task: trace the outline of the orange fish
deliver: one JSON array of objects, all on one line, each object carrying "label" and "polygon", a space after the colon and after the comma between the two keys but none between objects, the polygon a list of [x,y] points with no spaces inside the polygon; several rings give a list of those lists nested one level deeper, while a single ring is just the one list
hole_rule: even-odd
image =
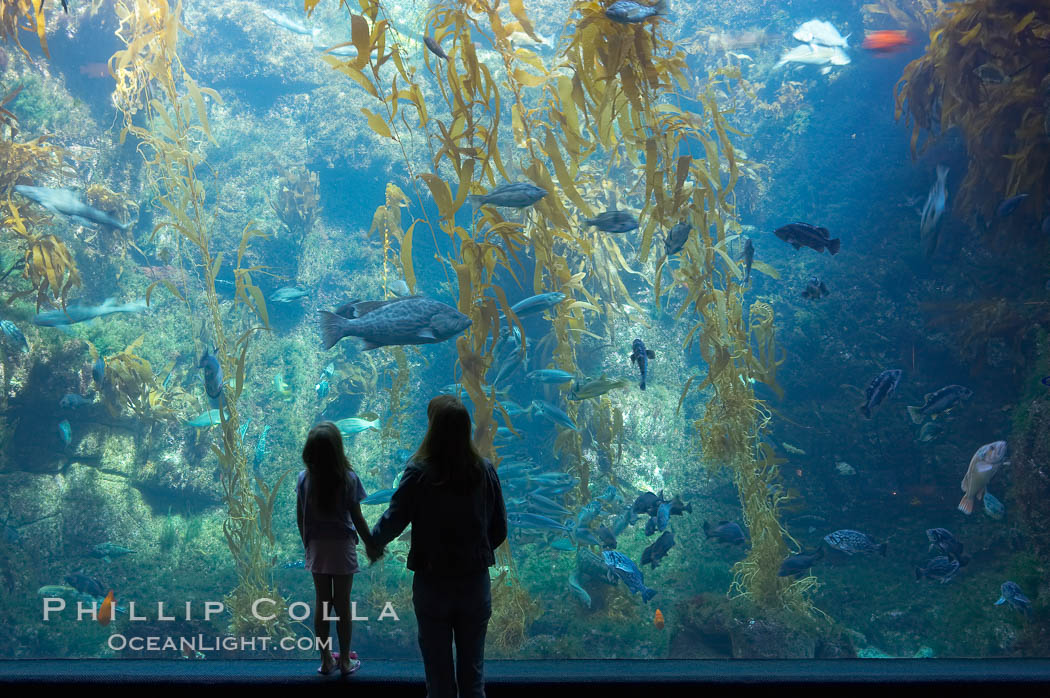
[{"label": "orange fish", "polygon": [[663,629],[665,624],[664,617],[660,609],[656,609],[653,620],[653,623],[657,629]]},{"label": "orange fish", "polygon": [[997,472],[1001,466],[1007,463],[1007,443],[1003,441],[997,441],[983,446],[974,454],[961,484],[964,495],[958,507],[959,510],[968,515],[972,513],[975,501],[983,501],[988,483]]},{"label": "orange fish", "polygon": [[98,621],[101,626],[105,627],[111,622],[113,615],[113,611],[114,595],[112,590],[110,590],[102,603],[98,616]]},{"label": "orange fish", "polygon": [[868,34],[862,44],[863,48],[881,55],[887,55],[904,49],[912,44],[906,31],[898,30],[880,30]]}]

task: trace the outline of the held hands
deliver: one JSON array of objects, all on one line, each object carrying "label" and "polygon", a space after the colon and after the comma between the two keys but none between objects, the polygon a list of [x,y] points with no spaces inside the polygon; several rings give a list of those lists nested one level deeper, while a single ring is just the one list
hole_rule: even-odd
[{"label": "held hands", "polygon": [[366,554],[370,562],[374,564],[377,560],[383,556],[385,548],[377,546],[373,543],[370,542],[365,544]]}]

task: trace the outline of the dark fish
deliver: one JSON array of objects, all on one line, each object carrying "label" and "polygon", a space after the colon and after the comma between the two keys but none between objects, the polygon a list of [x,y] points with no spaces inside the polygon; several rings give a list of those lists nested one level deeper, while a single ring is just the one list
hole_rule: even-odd
[{"label": "dark fish", "polygon": [[134,554],[136,551],[111,542],[107,542],[96,545],[92,550],[91,555],[95,557],[104,558],[118,557],[130,554]]},{"label": "dark fish", "polygon": [[675,543],[673,533],[669,531],[664,531],[660,537],[653,543],[644,549],[640,559],[642,565],[650,564],[651,569],[655,569],[659,563],[668,553]]},{"label": "dark fish", "polygon": [[878,552],[885,558],[888,543],[879,543],[869,535],[855,530],[843,529],[827,534],[823,540],[832,548],[851,556],[858,553],[864,554]]},{"label": "dark fish", "polygon": [[199,361],[198,368],[202,369],[206,392],[209,398],[216,399],[222,394],[223,382],[223,372],[217,357],[206,348],[204,353]]},{"label": "dark fish", "polygon": [[917,440],[924,443],[929,442],[934,440],[943,433],[944,427],[940,424],[931,421],[924,424],[921,429]]},{"label": "dark fish", "polygon": [[336,313],[321,311],[321,325],[324,348],[329,349],[345,336],[356,336],[365,340],[364,350],[370,350],[383,346],[428,344],[448,340],[463,331],[473,323],[468,317],[449,305],[427,298],[417,296],[397,300],[379,307],[356,319],[349,319]]},{"label": "dark fish", "polygon": [[1009,216],[1030,196],[1026,193],[1022,193],[1006,199],[1001,202],[997,208],[996,212],[996,216],[1000,218],[1004,218]]},{"label": "dark fish", "polygon": [[857,408],[870,420],[872,409],[876,407],[895,390],[900,380],[902,372],[899,368],[882,371],[877,377],[873,379],[866,391],[866,401]]},{"label": "dark fish", "polygon": [[682,250],[688,240],[692,227],[687,221],[681,221],[669,230],[665,239],[665,253],[668,257]]},{"label": "dark fish", "polygon": [[1044,377],[1041,379],[1041,383],[1045,386],[1050,387],[1050,376],[1046,376],[1048,377]]},{"label": "dark fish", "polygon": [[649,515],[654,516],[659,505],[663,500],[663,491],[659,495],[649,492],[644,493],[638,496],[632,506],[632,510],[636,513],[640,514],[644,513]]},{"label": "dark fish", "polygon": [[929,552],[940,551],[955,559],[961,559],[963,556],[963,550],[964,546],[949,530],[942,528],[926,529],[926,534],[930,543]]},{"label": "dark fish", "polygon": [[631,593],[641,593],[643,601],[647,603],[657,592],[645,586],[643,576],[636,564],[625,555],[617,551],[603,551],[602,556],[610,571],[626,584]]},{"label": "dark fish", "polygon": [[685,513],[692,513],[692,507],[691,503],[687,504],[678,496],[676,495],[670,503],[670,515],[681,515]]},{"label": "dark fish", "polygon": [[717,526],[712,527],[706,520],[703,525],[703,529],[707,538],[709,539],[713,538],[721,542],[733,545],[742,545],[746,544],[746,537],[744,532],[740,525],[734,522],[726,521],[720,521]]},{"label": "dark fish", "polygon": [[612,21],[623,24],[640,23],[651,17],[664,15],[669,11],[668,0],[659,0],[652,6],[639,3],[632,0],[618,0],[605,8],[605,15]]},{"label": "dark fish", "polygon": [[78,408],[93,404],[93,400],[86,398],[85,397],[75,393],[69,393],[64,395],[59,404],[64,409],[78,409]]},{"label": "dark fish", "polygon": [[584,220],[584,225],[592,225],[605,232],[616,233],[625,233],[639,228],[639,223],[633,215],[625,211],[612,210],[601,213],[594,218]]},{"label": "dark fish", "polygon": [[1001,586],[1001,595],[994,605],[1000,605],[1007,603],[1015,609],[1027,616],[1030,612],[1031,602],[1022,591],[1019,585],[1011,581],[1006,581]]},{"label": "dark fish", "polygon": [[652,535],[656,532],[657,528],[657,520],[655,516],[651,516],[646,523],[645,529],[644,530],[647,537]]},{"label": "dark fish", "polygon": [[749,283],[752,265],[754,258],[754,247],[750,238],[745,239],[743,258],[745,269],[745,277],[743,282],[745,285]]},{"label": "dark fish", "polygon": [[601,541],[603,549],[615,549],[617,546],[616,536],[603,523],[597,530],[597,536]]},{"label": "dark fish", "polygon": [[20,352],[24,353],[29,351],[28,343],[24,335],[18,327],[12,322],[8,320],[4,320],[0,322],[0,330],[2,332],[5,343],[9,343]]},{"label": "dark fish", "polygon": [[334,312],[339,315],[348,319],[356,319],[361,317],[372,311],[391,303],[400,302],[400,298],[378,301],[366,301],[358,299],[353,299],[344,303],[337,308]]},{"label": "dark fish", "polygon": [[483,205],[490,205],[499,207],[522,208],[530,206],[546,196],[548,192],[544,189],[530,182],[519,182],[502,184],[484,195],[472,195],[467,197],[467,201],[476,208]]},{"label": "dark fish", "polygon": [[78,591],[96,597],[104,597],[106,593],[101,583],[96,579],[79,572],[69,574],[64,577],[64,582]]},{"label": "dark fish", "polygon": [[778,573],[780,577],[800,575],[812,567],[816,561],[822,559],[824,554],[823,547],[819,547],[815,552],[807,553],[802,553],[790,555],[783,561]]},{"label": "dark fish", "polygon": [[640,372],[641,378],[640,386],[641,390],[646,390],[646,385],[648,360],[655,358],[655,354],[652,350],[648,350],[643,341],[639,338],[635,338],[632,344],[632,352],[630,356],[631,363],[637,365]]},{"label": "dark fish", "polygon": [[830,239],[828,229],[801,222],[796,222],[777,229],[773,232],[777,237],[790,244],[797,250],[804,246],[823,252],[825,248],[833,255],[840,251],[840,239]]},{"label": "dark fish", "polygon": [[449,57],[444,51],[436,40],[429,36],[424,36],[423,40],[426,47],[435,55],[443,60],[448,61]]},{"label": "dark fish", "polygon": [[925,395],[924,404],[920,406],[907,406],[907,410],[914,424],[921,424],[927,416],[935,419],[938,415],[948,412],[956,406],[963,400],[970,398],[973,394],[971,390],[963,386],[957,385],[948,385],[932,393]]},{"label": "dark fish", "polygon": [[615,585],[617,582],[617,577],[612,574],[603,558],[584,548],[577,549],[577,564],[576,568],[581,577],[595,581],[600,581],[609,585]]},{"label": "dark fish", "polygon": [[801,294],[804,299],[817,300],[825,296],[829,295],[829,291],[824,282],[815,277],[811,277],[806,287]]},{"label": "dark fish", "polygon": [[101,387],[104,384],[106,372],[106,367],[105,360],[100,356],[94,363],[92,367],[92,376],[96,384]]},{"label": "dark fish", "polygon": [[16,185],[14,191],[38,203],[50,212],[70,217],[83,223],[94,223],[112,227],[127,232],[132,226],[131,222],[125,224],[118,221],[110,215],[84,203],[74,191],[63,189],[54,189],[21,185]]},{"label": "dark fish", "polygon": [[915,568],[915,577],[917,581],[926,578],[939,580],[943,584],[950,582],[957,572],[960,567],[960,562],[945,556],[939,556],[929,560],[924,566]]},{"label": "dark fish", "polygon": [[565,300],[566,294],[559,292],[547,292],[529,297],[511,306],[511,311],[520,318],[540,313],[550,309]]}]

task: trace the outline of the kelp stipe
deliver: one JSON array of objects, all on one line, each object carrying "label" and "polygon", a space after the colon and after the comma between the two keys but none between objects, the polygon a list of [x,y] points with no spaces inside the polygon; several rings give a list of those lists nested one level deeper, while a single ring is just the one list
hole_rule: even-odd
[{"label": "kelp stipe", "polygon": [[[116,83],[114,102],[124,119],[120,142],[131,136],[137,139],[155,201],[168,215],[153,228],[154,238],[165,234],[177,251],[174,262],[200,271],[204,308],[194,309],[195,297],[181,294],[168,280],[152,283],[146,300],[159,283],[187,305],[191,317],[199,313],[210,320],[209,334],[225,375],[233,378],[233,385],[223,388],[221,419],[222,447],[210,445],[218,461],[227,515],[222,528],[236,568],[238,586],[226,596],[226,605],[232,613],[231,630],[237,634],[265,633],[272,636],[290,635],[284,601],[272,585],[270,546],[275,545],[271,524],[274,500],[286,473],[271,487],[251,471],[240,439],[237,403],[244,386],[248,351],[254,333],[269,329],[265,300],[250,276],[261,268],[242,265],[249,241],[263,234],[249,224],[242,232],[234,270],[236,291],[231,311],[241,308],[254,319],[234,341],[227,338],[228,324],[233,313],[221,305],[214,286],[225,254],[212,255],[203,184],[197,170],[205,164],[201,136],[214,143],[208,122],[205,97],[221,102],[216,91],[198,86],[178,58],[177,45],[180,32],[186,31],[181,22],[182,2],[172,9],[166,0],[121,0],[116,7],[119,24],[117,35],[127,47],[110,58],[109,66]],[[260,619],[252,610],[253,601],[262,597],[276,600],[271,620]],[[134,118],[141,112],[145,125]]]}]

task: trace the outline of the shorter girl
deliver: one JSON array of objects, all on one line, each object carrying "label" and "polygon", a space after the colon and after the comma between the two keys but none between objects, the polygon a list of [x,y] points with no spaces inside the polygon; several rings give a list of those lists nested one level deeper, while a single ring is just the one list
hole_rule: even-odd
[{"label": "shorter girl", "polygon": [[359,571],[356,549],[359,535],[369,552],[373,550],[369,528],[362,515],[360,505],[366,495],[362,484],[354,472],[344,452],[341,434],[335,423],[325,421],[311,428],[301,455],[307,469],[299,473],[297,488],[297,522],[305,550],[305,568],[312,573],[315,587],[314,629],[320,645],[322,662],[317,672],[327,675],[333,670],[334,660],[330,644],[330,618],[335,610],[340,651],[338,667],[343,675],[351,674],[360,667],[360,662],[350,650],[351,631],[350,596],[354,574]]}]

